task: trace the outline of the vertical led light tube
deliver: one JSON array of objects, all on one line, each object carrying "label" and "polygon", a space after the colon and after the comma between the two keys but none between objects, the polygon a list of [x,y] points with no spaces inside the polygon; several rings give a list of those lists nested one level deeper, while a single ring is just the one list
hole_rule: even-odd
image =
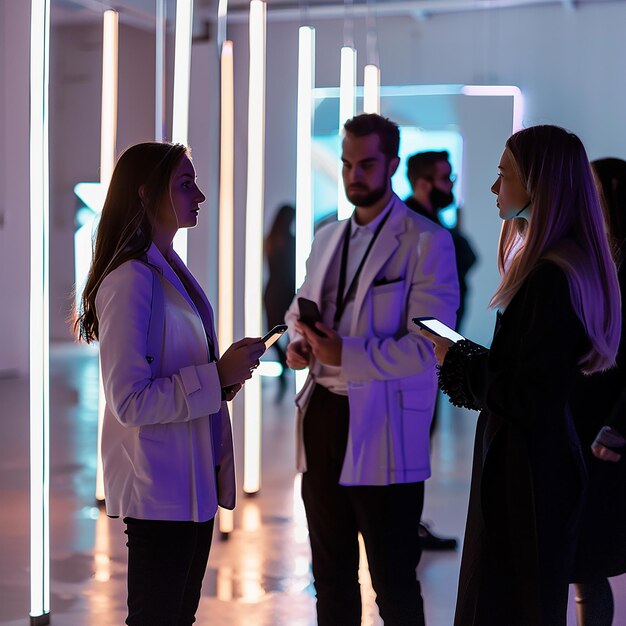
[{"label": "vertical led light tube", "polygon": [[297,113],[296,200],[296,288],[300,287],[305,277],[306,269],[306,263],[310,250],[313,237],[312,176],[312,143],[313,121],[313,96],[315,69],[315,31],[312,27],[304,26],[299,29],[298,84]]},{"label": "vertical led light tube", "polygon": [[[296,174],[296,262],[295,266],[296,290],[300,287],[306,275],[306,261],[310,252],[313,235],[313,225],[314,221],[312,197],[312,145],[313,123],[313,92],[315,84],[315,31],[313,27],[304,26],[299,28],[298,76],[297,121]],[[301,388],[306,377],[306,369],[295,372],[296,392]]]},{"label": "vertical led light tube", "polygon": [[364,67],[364,113],[375,113],[380,114],[380,69],[375,65],[369,64]]},{"label": "vertical led light tube", "polygon": [[49,510],[49,155],[48,130],[50,5],[47,0],[31,0],[30,58],[30,234],[30,332],[29,345],[30,402],[30,623],[37,626],[50,623],[50,569]]},{"label": "vertical led light tube", "polygon": [[166,137],[165,120],[165,50],[166,28],[166,19],[165,0],[156,0],[155,46],[155,141],[164,141]]},{"label": "vertical led light tube", "polygon": [[217,17],[217,38],[218,50],[223,51],[223,46],[226,39],[227,18],[228,8],[228,0],[218,0]]},{"label": "vertical led light tube", "polygon": [[[344,46],[341,50],[339,109],[339,136],[341,141],[343,134],[343,126],[346,121],[354,116],[356,111],[356,68],[357,54],[355,48]],[[353,207],[346,197],[342,177],[342,165],[340,160],[338,167],[337,196],[338,207],[337,214],[338,219],[343,219],[348,217],[352,214]]]},{"label": "vertical led light tube", "polygon": [[[100,186],[104,191],[108,188],[114,167],[115,162],[117,119],[118,85],[119,14],[112,10],[106,10],[103,16],[103,53],[101,109]],[[105,402],[102,376],[99,368],[98,440],[96,480],[96,499],[100,502],[105,500],[101,451],[101,441]]]},{"label": "vertical led light tube", "polygon": [[[248,141],[245,265],[245,308],[244,323],[246,336],[261,336],[262,312],[261,293],[262,295],[264,184],[265,118],[266,27],[266,4],[261,0],[250,0],[249,45]],[[245,385],[244,426],[244,473],[243,488],[246,493],[255,493],[260,489],[261,449],[261,380],[256,373]]]},{"label": "vertical led light tube", "polygon": [[118,89],[118,44],[119,14],[112,10],[106,10],[103,16],[103,55],[102,78],[101,127],[100,165],[101,172],[100,177],[101,186],[108,187],[111,177],[115,161]]},{"label": "vertical led light tube", "polygon": [[[192,25],[193,15],[193,0],[177,0],[176,6],[175,46],[173,99],[172,142],[188,145],[189,96],[190,86]],[[174,240],[174,248],[185,264],[187,259],[187,229],[180,229],[177,233]]]},{"label": "vertical led light tube", "polygon": [[219,235],[218,312],[218,341],[222,349],[226,349],[233,341],[234,337],[233,323],[234,311],[233,299],[234,271],[234,86],[233,45],[232,41],[225,41],[222,48],[221,61],[220,177],[219,200]]},{"label": "vertical led light tube", "polygon": [[[234,85],[233,42],[227,40],[222,43],[220,62],[221,66],[220,77],[221,84],[220,125],[220,168],[218,248],[219,252],[218,271],[218,342],[222,351],[232,344],[234,337],[233,321],[234,315],[234,148]],[[234,528],[234,516],[232,511],[220,508],[219,517],[219,529],[222,534],[229,534]]]}]

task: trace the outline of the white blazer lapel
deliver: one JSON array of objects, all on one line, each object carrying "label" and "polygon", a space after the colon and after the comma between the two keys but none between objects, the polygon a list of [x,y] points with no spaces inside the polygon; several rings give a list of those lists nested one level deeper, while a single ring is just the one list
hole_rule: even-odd
[{"label": "white blazer lapel", "polygon": [[[214,332],[214,322],[212,309],[204,291],[188,268],[173,249],[171,253],[173,263],[178,271],[184,275],[189,284],[193,289],[197,298],[191,302],[192,305],[199,314],[204,326],[206,333],[209,337],[215,348],[217,347],[217,339]],[[186,298],[188,302],[191,298],[178,276],[176,276],[180,285],[183,287],[183,294]]]},{"label": "white blazer lapel", "polygon": [[157,267],[162,273],[163,277],[171,283],[188,304],[193,311],[199,315],[206,334],[212,344],[215,357],[219,358],[217,346],[217,339],[214,332],[212,310],[204,292],[186,266],[173,249],[169,250],[174,265],[185,277],[188,282],[193,288],[197,296],[197,303],[193,300],[177,274],[172,267],[163,256],[156,246],[152,244],[147,253],[147,258],[149,263]]},{"label": "white blazer lapel", "polygon": [[[187,293],[179,277],[155,245],[156,244],[152,244],[147,253],[148,262],[158,267],[161,271],[163,275],[177,290],[180,294],[188,303],[193,310],[196,310],[195,305]],[[176,254],[177,261],[182,264],[182,262]]]},{"label": "white blazer lapel", "polygon": [[359,278],[354,303],[352,323],[352,333],[353,331],[366,295],[378,273],[388,259],[393,255],[400,244],[399,236],[405,231],[405,225],[403,219],[407,209],[402,207],[398,198],[396,197],[387,222],[383,227],[366,260]]},{"label": "white blazer lapel", "polygon": [[347,222],[347,220],[341,220],[336,225],[332,233],[329,234],[328,241],[324,243],[324,246],[320,254],[319,260],[316,260],[317,266],[313,275],[314,280],[311,281],[311,298],[319,304],[321,303],[323,289],[330,266],[335,255],[342,242]]}]

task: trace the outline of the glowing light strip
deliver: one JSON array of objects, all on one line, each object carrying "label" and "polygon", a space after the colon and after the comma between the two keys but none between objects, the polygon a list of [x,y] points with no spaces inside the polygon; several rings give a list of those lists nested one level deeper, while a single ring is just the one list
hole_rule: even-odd
[{"label": "glowing light strip", "polygon": [[218,318],[218,340],[222,349],[226,349],[234,340],[233,322],[234,314],[233,294],[234,276],[234,84],[233,45],[232,41],[225,41],[222,48],[221,59],[221,122],[220,147],[219,228]]},{"label": "glowing light strip", "polygon": [[296,288],[300,287],[305,277],[306,269],[306,261],[309,255],[313,236],[312,185],[311,173],[312,169],[313,104],[315,43],[315,29],[303,25],[299,30],[298,85],[297,116],[297,142],[296,213]]},{"label": "glowing light strip", "polygon": [[106,10],[103,17],[103,55],[102,78],[101,128],[100,166],[101,170],[100,181],[104,186],[108,186],[112,173],[115,161],[117,109],[118,65],[118,22],[119,16],[116,11]]},{"label": "glowing light strip", "polygon": [[[313,27],[304,26],[299,29],[298,77],[297,124],[296,229],[296,258],[295,267],[296,289],[298,289],[304,280],[306,272],[306,261],[310,252],[313,234],[312,179],[312,145],[315,77],[315,31]],[[302,387],[306,378],[306,370],[295,371],[296,392]]]},{"label": "glowing light strip", "polygon": [[[462,93],[463,85],[457,84],[451,85],[411,85],[389,86],[381,86],[381,96],[404,96],[427,95],[453,95]],[[324,98],[339,97],[339,89],[336,87],[319,87],[314,89],[314,95],[316,99]],[[357,87],[357,97],[363,96],[363,88]]]},{"label": "glowing light strip", "polygon": [[364,86],[363,90],[364,98],[364,113],[375,113],[380,114],[380,71],[378,67],[370,64],[365,66],[364,71]]},{"label": "glowing light strip", "polygon": [[164,141],[166,137],[165,118],[165,49],[166,27],[166,17],[165,0],[156,0],[156,14],[155,37],[156,41],[155,62],[155,141]]},{"label": "glowing light strip", "polygon": [[228,0],[218,0],[218,4],[217,17],[218,15],[217,39],[218,49],[223,52],[223,45],[226,40],[227,32],[227,22],[228,4]]},{"label": "glowing light strip", "polygon": [[[99,189],[104,190],[108,189],[115,162],[117,119],[118,71],[119,29],[119,13],[108,9],[103,16],[103,54],[101,118],[101,138],[100,167],[101,177]],[[101,371],[99,367],[98,441],[96,479],[96,500],[102,503],[105,499],[101,450],[101,442],[105,403],[104,391]]]},{"label": "glowing light strip", "polygon": [[479,86],[467,85],[462,87],[461,91],[464,95],[473,96],[508,96],[513,97],[513,122],[512,129],[514,133],[523,128],[524,99],[521,90],[515,86]]},{"label": "glowing light strip", "polygon": [[31,0],[30,60],[30,314],[30,336],[29,359],[30,383],[30,606],[31,624],[48,624],[50,620],[50,579],[49,500],[49,154],[48,131],[50,6],[48,0]]},{"label": "glowing light strip", "polygon": [[[223,351],[232,344],[234,337],[233,321],[234,315],[234,149],[234,80],[233,47],[232,41],[224,41],[221,50],[221,89],[220,168],[218,255],[218,343]],[[234,528],[234,516],[232,511],[220,508],[219,519],[219,531],[224,534],[230,533]]]},{"label": "glowing light strip", "polygon": [[[249,49],[248,144],[246,222],[245,273],[245,314],[244,323],[246,336],[261,336],[262,315],[263,225],[265,122],[266,22],[266,4],[261,0],[250,0]],[[259,376],[255,375],[245,384],[244,429],[244,473],[243,488],[246,493],[255,493],[260,489],[261,441],[261,389]]]},{"label": "glowing light strip", "polygon": [[274,378],[276,377],[280,377],[283,371],[283,368],[281,363],[277,361],[261,361],[257,371],[260,376],[270,377]]},{"label": "glowing light strip", "polygon": [[[356,70],[357,54],[355,49],[344,45],[341,50],[340,82],[339,109],[339,131],[340,141],[343,137],[343,126],[346,121],[354,116],[356,112]],[[342,164],[340,160],[338,166],[337,189],[337,213],[338,219],[343,219],[349,217],[353,211],[353,207],[346,197],[342,176]]]},{"label": "glowing light strip", "polygon": [[[192,22],[193,16],[193,0],[177,0],[176,7],[176,14],[173,99],[172,142],[188,145],[189,92],[190,88],[191,53]],[[174,248],[185,263],[187,259],[187,229],[180,229],[177,233],[174,240]]]}]

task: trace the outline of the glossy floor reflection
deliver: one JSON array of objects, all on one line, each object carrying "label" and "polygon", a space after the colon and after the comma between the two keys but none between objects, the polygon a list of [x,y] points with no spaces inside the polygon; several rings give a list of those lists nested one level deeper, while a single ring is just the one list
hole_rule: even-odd
[{"label": "glossy floor reflection", "polygon": [[[62,626],[122,626],[125,616],[125,553],[123,523],[108,518],[94,503],[97,390],[97,360],[92,349],[72,346],[56,346],[52,352],[51,375],[51,564],[52,624]],[[254,497],[240,496],[235,515],[235,531],[224,541],[216,533],[197,619],[198,625],[241,626],[315,626],[314,603],[307,530],[299,492],[299,480],[294,471],[293,399],[288,392],[282,402],[275,403],[276,380],[264,380],[263,471],[261,492]],[[0,385],[0,612],[0,626],[25,626],[29,625],[28,452],[28,381],[2,378]],[[475,416],[444,403],[433,447],[434,477],[427,482],[425,516],[439,534],[463,537]],[[425,553],[419,568],[429,626],[451,626],[459,563],[459,553]],[[363,625],[381,625],[366,567],[360,572],[365,606]],[[626,624],[626,576],[612,580],[616,601],[616,625]],[[235,422],[235,438],[239,451],[242,445],[242,425]],[[569,625],[576,624],[570,609]]]}]

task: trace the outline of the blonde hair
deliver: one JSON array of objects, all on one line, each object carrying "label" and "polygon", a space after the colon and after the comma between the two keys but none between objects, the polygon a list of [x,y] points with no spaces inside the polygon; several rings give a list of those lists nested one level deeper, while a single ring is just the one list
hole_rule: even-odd
[{"label": "blonde hair", "polygon": [[551,261],[562,269],[567,278],[573,307],[587,334],[589,348],[579,362],[582,371],[588,374],[614,366],[621,330],[620,295],[615,264],[612,259],[603,215],[590,165],[583,145],[577,136],[559,127],[546,125],[533,127],[517,132],[508,139],[505,149],[509,151],[516,171],[531,200],[531,220],[506,220],[502,226],[498,254],[498,264],[502,278],[489,306],[505,308],[540,262]]}]

